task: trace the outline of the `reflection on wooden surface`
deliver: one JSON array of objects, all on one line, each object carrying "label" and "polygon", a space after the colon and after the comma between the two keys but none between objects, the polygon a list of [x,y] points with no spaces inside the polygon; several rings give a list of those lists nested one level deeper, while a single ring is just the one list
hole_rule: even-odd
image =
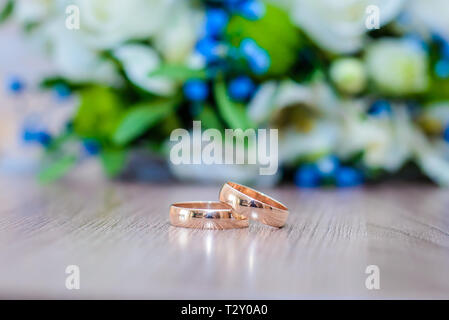
[{"label": "reflection on wooden surface", "polygon": [[[219,188],[182,185],[142,185],[70,180],[46,187],[38,187],[33,182],[2,179],[0,185],[0,297],[99,298],[400,298],[449,298],[449,205],[448,191],[429,186],[391,186],[341,191],[302,191],[286,187],[273,190],[263,190],[287,205],[291,212],[286,227],[279,229],[253,224],[247,229],[216,231],[183,229],[170,226],[168,222],[168,207],[175,201],[212,200],[217,198]],[[72,264],[79,265],[81,274],[81,289],[68,291],[65,287],[65,267]],[[374,264],[380,267],[380,290],[367,290],[365,268]]]}]

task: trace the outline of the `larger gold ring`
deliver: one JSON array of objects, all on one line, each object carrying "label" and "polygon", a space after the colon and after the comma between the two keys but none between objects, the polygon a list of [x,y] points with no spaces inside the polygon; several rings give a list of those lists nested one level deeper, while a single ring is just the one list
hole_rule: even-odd
[{"label": "larger gold ring", "polygon": [[234,216],[242,218],[248,218],[253,220],[257,220],[267,225],[275,227],[281,227],[285,225],[289,212],[287,207],[281,203],[262,193],[248,187],[231,182],[227,182],[223,186],[218,197],[220,201],[229,205],[234,209]]},{"label": "larger gold ring", "polygon": [[188,202],[171,204],[169,214],[171,224],[178,227],[205,229],[213,229],[217,230],[239,228],[243,228],[248,227],[249,224],[248,219],[240,216],[236,217],[234,216],[232,208],[228,205],[221,202],[213,201],[206,201],[200,202]]}]

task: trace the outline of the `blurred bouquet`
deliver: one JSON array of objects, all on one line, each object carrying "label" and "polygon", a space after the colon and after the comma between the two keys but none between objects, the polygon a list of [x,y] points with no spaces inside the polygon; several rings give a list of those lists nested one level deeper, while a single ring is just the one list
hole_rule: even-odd
[{"label": "blurred bouquet", "polygon": [[[43,180],[57,179],[88,155],[98,155],[108,175],[113,177],[123,171],[130,150],[145,149],[168,159],[167,141],[174,128],[191,128],[193,120],[201,120],[204,128],[279,128],[279,159],[282,169],[277,179],[292,179],[300,188],[324,185],[351,186],[392,177],[426,176],[441,185],[449,185],[449,18],[449,3],[444,0],[291,0],[273,1],[251,0],[127,0],[8,0],[0,14],[1,20],[9,16],[22,24],[27,35],[41,44],[59,70],[58,75],[43,80],[43,86],[54,89],[63,96],[74,94],[78,102],[77,110],[62,132],[48,132],[25,127],[24,139],[42,144],[51,163],[40,175]],[[259,172],[246,167],[198,172],[187,167],[172,168],[181,179],[220,176],[255,181]],[[11,83],[11,90],[21,89],[18,79]],[[75,17],[79,12],[79,30]]]}]

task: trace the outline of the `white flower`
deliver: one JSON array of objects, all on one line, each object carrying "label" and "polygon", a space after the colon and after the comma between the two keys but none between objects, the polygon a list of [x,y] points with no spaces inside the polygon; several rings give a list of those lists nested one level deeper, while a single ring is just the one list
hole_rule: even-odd
[{"label": "white flower", "polygon": [[50,47],[50,56],[61,76],[66,78],[74,82],[98,82],[113,85],[118,85],[121,81],[114,64],[110,61],[99,56],[95,51],[88,47],[80,37],[79,33],[71,31],[65,28],[63,19],[55,19],[50,21],[36,31],[36,33],[43,41],[48,43]]},{"label": "white flower", "polygon": [[360,60],[356,58],[343,58],[337,60],[332,63],[330,70],[330,75],[332,80],[340,90],[346,93],[352,94],[356,94],[360,92],[366,87],[367,77],[364,64]]},{"label": "white flower", "polygon": [[318,78],[309,85],[302,85],[290,80],[285,80],[280,83],[273,81],[269,81],[262,84],[248,104],[248,115],[253,122],[259,125],[268,120],[275,111],[294,104],[305,104],[328,116],[334,116],[338,111],[337,105],[338,101],[336,96],[328,85],[322,79]]},{"label": "white flower", "polygon": [[449,101],[443,101],[439,102],[436,102],[426,105],[423,113],[435,119],[440,121],[445,125],[449,125]]},{"label": "white flower", "polygon": [[421,152],[418,158],[418,163],[425,174],[438,184],[444,187],[449,187],[449,157],[442,154],[437,150],[426,150],[426,152]]},{"label": "white flower", "polygon": [[129,44],[118,48],[119,49],[114,50],[114,54],[118,60],[122,63],[126,74],[130,81],[144,90],[161,95],[169,95],[173,93],[175,88],[173,81],[159,77],[150,77],[149,74],[160,66],[160,60],[156,52],[149,46],[138,44]]},{"label": "white flower", "polygon": [[112,48],[125,41],[133,39],[146,39],[151,37],[157,33],[163,26],[171,23],[171,11],[176,4],[174,0],[74,0],[72,4],[77,5],[80,10],[80,32],[85,41],[92,47],[101,49]]},{"label": "white flower", "polygon": [[299,0],[292,0],[292,4],[291,13],[293,21],[300,27],[323,48],[336,53],[351,53],[357,51],[362,47],[365,35],[368,31],[365,23],[368,16],[366,12],[367,7],[371,5],[376,5],[380,10],[380,26],[384,25],[394,19],[401,9],[404,2],[403,0]]},{"label": "white flower", "polygon": [[449,125],[449,101],[432,102],[423,107],[419,117],[418,122],[423,131],[429,135],[443,137],[444,131]]},{"label": "white flower", "polygon": [[423,112],[423,117],[428,120],[427,129],[437,135],[432,139],[426,137],[421,130],[416,130],[410,138],[413,142],[414,151],[417,162],[425,174],[437,183],[443,186],[449,187],[449,144],[442,137],[442,130],[449,125],[449,102],[438,102],[426,106]]},{"label": "white flower", "polygon": [[382,168],[388,171],[393,172],[401,168],[404,163],[411,157],[412,151],[411,141],[409,137],[413,131],[413,125],[407,114],[403,106],[396,107],[391,118],[385,117],[381,118],[371,117],[364,117],[364,101],[354,101],[341,104],[341,106],[344,110],[344,114],[342,122],[341,135],[339,143],[336,149],[339,155],[343,158],[347,158],[359,152],[363,152],[363,161],[366,166],[372,168]]},{"label": "white flower", "polygon": [[413,148],[415,157],[418,164],[426,175],[440,185],[445,187],[449,187],[449,148],[448,144],[440,139],[432,142],[419,130],[415,130],[408,138],[413,141]]},{"label": "white flower", "polygon": [[366,56],[366,60],[368,72],[378,89],[387,94],[400,95],[420,93],[426,90],[429,84],[428,67],[428,58],[424,49],[407,40],[399,40],[386,38],[372,43],[367,50]]},{"label": "white flower", "polygon": [[340,129],[337,122],[327,119],[321,119],[316,121],[311,131],[306,132],[302,132],[289,128],[282,133],[279,138],[279,162],[288,164],[293,163],[300,157],[322,155],[332,153],[338,141],[339,133]]},{"label": "white flower", "polygon": [[169,63],[184,63],[190,57],[197,39],[199,27],[202,22],[203,18],[202,12],[193,9],[189,3],[185,1],[180,1],[176,7],[172,10],[169,23],[165,24],[159,32],[154,36],[154,43],[155,47],[162,55],[165,61]]},{"label": "white flower", "polygon": [[249,104],[248,109],[249,116],[256,124],[262,124],[272,118],[274,113],[278,112],[282,112],[283,109],[291,106],[301,108],[307,108],[320,114],[319,118],[310,119],[313,124],[312,129],[307,132],[303,132],[290,127],[283,128],[279,135],[279,163],[292,163],[300,157],[319,154],[323,154],[331,152],[337,142],[339,130],[337,121],[338,107],[338,102],[335,96],[329,87],[320,80],[312,82],[312,84],[307,86],[296,83],[290,80],[286,80],[278,84],[273,81],[267,82],[261,86]]},{"label": "white flower", "polygon": [[421,31],[428,34],[433,33],[437,33],[449,40],[449,6],[447,0],[409,0],[406,8],[406,12],[408,19],[416,30]]},{"label": "white flower", "polygon": [[41,22],[44,19],[49,15],[53,5],[55,1],[51,0],[16,0],[15,3],[14,16],[21,24]]}]

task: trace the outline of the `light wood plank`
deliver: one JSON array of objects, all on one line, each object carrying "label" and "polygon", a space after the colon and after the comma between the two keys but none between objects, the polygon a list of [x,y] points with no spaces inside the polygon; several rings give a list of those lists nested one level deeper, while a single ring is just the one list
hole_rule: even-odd
[{"label": "light wood plank", "polygon": [[[291,211],[286,227],[278,229],[252,224],[249,229],[218,231],[195,230],[172,227],[168,222],[168,207],[172,202],[196,200],[215,200],[220,186],[152,185],[70,179],[54,185],[42,187],[29,180],[8,179],[2,178],[0,184],[0,297],[67,298],[449,298],[449,191],[426,185],[392,185],[350,190],[301,191],[291,186],[262,190],[286,204]],[[71,264],[79,265],[81,270],[81,290],[65,289],[65,267]],[[381,290],[367,290],[365,286],[365,267],[372,264],[378,265],[381,273]]]}]

